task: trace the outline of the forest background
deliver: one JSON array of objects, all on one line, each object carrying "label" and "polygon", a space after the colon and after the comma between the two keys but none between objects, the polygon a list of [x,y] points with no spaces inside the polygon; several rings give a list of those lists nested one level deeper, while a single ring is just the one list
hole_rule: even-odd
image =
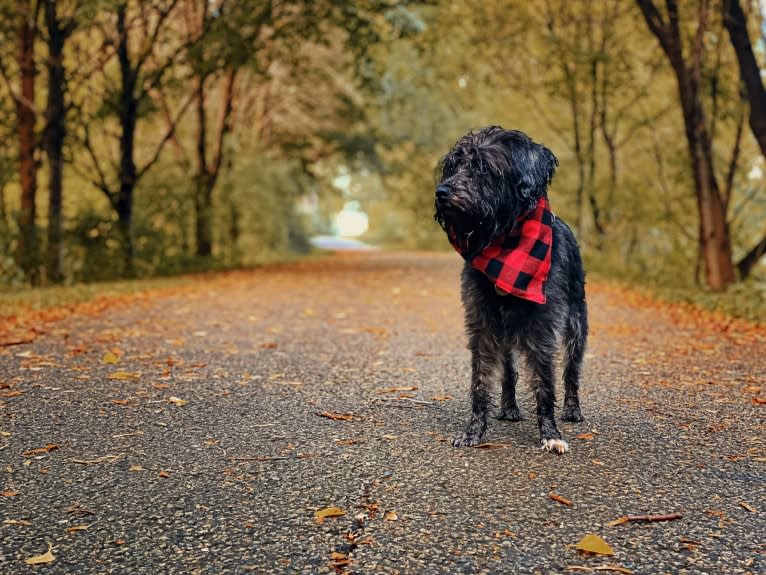
[{"label": "forest background", "polygon": [[644,285],[678,289],[732,308],[739,314],[762,320],[766,295],[766,100],[761,71],[766,64],[762,4],[745,0],[605,0],[466,0],[462,2],[373,0],[0,0],[0,284],[14,289],[257,265],[310,251],[310,237],[332,232],[333,217],[349,202],[356,202],[370,219],[364,240],[387,248],[450,249],[433,218],[434,167],[458,136],[488,123],[523,130],[553,150],[561,163],[550,192],[553,208],[575,228],[590,272]]}]

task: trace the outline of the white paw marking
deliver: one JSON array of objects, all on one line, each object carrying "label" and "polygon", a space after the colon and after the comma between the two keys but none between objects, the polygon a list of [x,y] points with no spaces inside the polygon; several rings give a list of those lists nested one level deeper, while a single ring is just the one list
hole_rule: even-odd
[{"label": "white paw marking", "polygon": [[569,447],[566,441],[559,439],[550,439],[542,441],[542,448],[544,451],[553,452],[561,454],[565,453],[569,451]]}]

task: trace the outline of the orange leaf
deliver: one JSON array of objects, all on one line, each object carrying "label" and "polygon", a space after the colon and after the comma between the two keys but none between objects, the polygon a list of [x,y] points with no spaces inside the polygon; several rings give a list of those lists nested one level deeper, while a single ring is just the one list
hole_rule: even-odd
[{"label": "orange leaf", "polygon": [[349,421],[354,419],[354,414],[345,414],[325,411],[323,412],[316,412],[317,416],[328,418],[334,421]]},{"label": "orange leaf", "polygon": [[376,393],[381,394],[412,391],[415,391],[419,388],[416,386],[400,386],[398,387],[394,387],[376,390]]},{"label": "orange leaf", "polygon": [[19,495],[19,493],[14,491],[9,490],[5,490],[7,491],[0,492],[0,496],[7,497],[13,497]]},{"label": "orange leaf", "polygon": [[758,397],[753,397],[751,401],[753,405],[766,405],[766,398]]},{"label": "orange leaf", "polygon": [[59,449],[59,445],[55,444],[47,444],[46,446],[38,448],[31,449],[22,453],[25,456],[31,456],[36,454],[45,453],[58,449]]},{"label": "orange leaf", "polygon": [[549,492],[549,498],[562,504],[567,506],[571,506],[573,502],[569,499],[557,494],[551,492],[550,494]]},{"label": "orange leaf", "polygon": [[576,436],[575,435],[575,439],[580,439],[589,441],[594,439],[594,435],[595,434],[586,432],[587,433],[582,433]]}]

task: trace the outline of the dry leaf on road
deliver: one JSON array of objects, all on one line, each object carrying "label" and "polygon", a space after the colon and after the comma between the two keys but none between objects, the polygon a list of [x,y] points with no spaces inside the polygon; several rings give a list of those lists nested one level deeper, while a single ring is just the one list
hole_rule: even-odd
[{"label": "dry leaf on road", "polygon": [[118,370],[107,375],[106,378],[109,380],[117,380],[121,381],[136,380],[140,378],[140,372],[133,372]]},{"label": "dry leaf on road", "polygon": [[576,545],[576,549],[583,552],[588,553],[609,556],[615,555],[612,547],[601,538],[593,533],[589,533],[582,538]]},{"label": "dry leaf on road", "polygon": [[30,449],[22,453],[26,457],[38,454],[45,453],[59,449],[60,446],[56,444],[47,444],[43,447]]},{"label": "dry leaf on road", "polygon": [[314,512],[314,519],[317,524],[320,525],[328,518],[340,517],[345,515],[345,511],[338,507],[328,507]]},{"label": "dry leaf on road", "polygon": [[567,506],[571,506],[573,502],[569,499],[555,493],[551,492],[550,494],[549,492],[549,498],[562,504]]},{"label": "dry leaf on road", "polygon": [[44,564],[52,562],[55,560],[55,556],[52,553],[52,544],[48,543],[48,551],[43,554],[31,557],[25,560],[25,564],[32,565]]},{"label": "dry leaf on road", "polygon": [[317,416],[328,418],[334,421],[350,421],[354,419],[354,414],[347,414],[324,411],[322,412],[316,412]]}]

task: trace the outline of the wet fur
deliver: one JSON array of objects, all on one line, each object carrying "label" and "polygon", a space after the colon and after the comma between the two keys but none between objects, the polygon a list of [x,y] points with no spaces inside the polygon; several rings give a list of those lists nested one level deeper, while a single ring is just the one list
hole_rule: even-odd
[{"label": "wet fur", "polygon": [[[467,446],[479,444],[485,435],[493,385],[501,381],[502,389],[499,418],[517,422],[522,417],[516,399],[517,361],[524,361],[529,369],[536,405],[536,414],[543,449],[562,453],[568,450],[554,420],[555,392],[554,370],[557,347],[564,346],[564,400],[561,418],[565,421],[582,421],[578,392],[588,330],[584,272],[578,246],[570,227],[555,217],[553,228],[552,261],[546,289],[546,304],[538,304],[509,295],[499,295],[490,281],[466,262],[462,274],[462,300],[464,305],[466,330],[472,355],[471,418],[464,430],[453,441],[454,446]],[[516,218],[534,208],[538,199],[545,196],[558,162],[553,153],[521,132],[491,126],[465,135],[442,160],[439,166],[441,199],[437,199],[435,218],[445,230],[452,229],[468,257],[481,251],[493,238],[510,230]]]}]

